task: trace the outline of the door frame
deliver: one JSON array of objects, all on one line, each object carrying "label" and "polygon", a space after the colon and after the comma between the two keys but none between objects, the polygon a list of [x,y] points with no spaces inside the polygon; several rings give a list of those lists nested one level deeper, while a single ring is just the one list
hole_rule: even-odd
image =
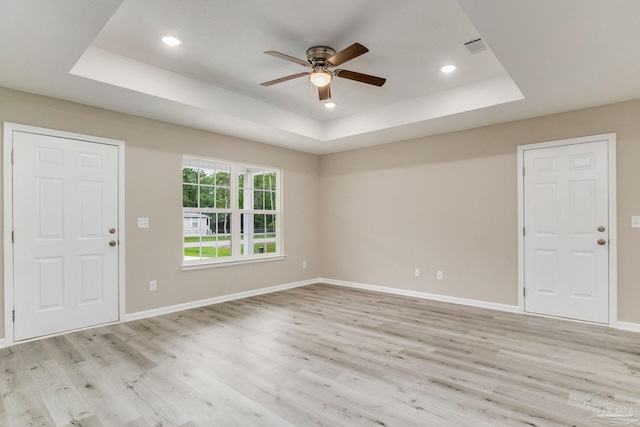
[{"label": "door frame", "polygon": [[[3,145],[3,212],[4,218],[3,235],[4,297],[4,346],[11,346],[14,342],[14,332],[12,315],[14,307],[14,264],[12,236],[13,226],[13,175],[12,158],[13,136],[14,131],[57,137],[116,146],[118,150],[118,224],[119,230],[118,281],[118,323],[125,320],[125,261],[124,184],[124,155],[125,145],[124,141],[25,125],[8,122],[4,122]],[[33,341],[38,338],[19,341],[21,342]]]},{"label": "door frame", "polygon": [[617,203],[616,192],[617,188],[616,181],[616,133],[611,133],[560,140],[522,145],[517,147],[518,221],[518,309],[520,313],[535,314],[525,312],[524,299],[524,238],[523,234],[524,226],[524,154],[529,150],[558,147],[585,143],[607,141],[608,153],[608,175],[609,255],[608,259],[609,265],[609,317],[608,326],[617,328]]}]

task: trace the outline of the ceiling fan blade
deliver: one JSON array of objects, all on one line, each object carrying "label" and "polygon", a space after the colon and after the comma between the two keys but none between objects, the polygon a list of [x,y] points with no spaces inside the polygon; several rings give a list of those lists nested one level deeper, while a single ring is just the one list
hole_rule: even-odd
[{"label": "ceiling fan blade", "polygon": [[261,86],[270,86],[279,83],[294,79],[300,77],[310,74],[305,72],[306,73],[300,73],[280,78],[265,82],[261,83]]},{"label": "ceiling fan blade", "polygon": [[318,87],[318,91],[320,101],[325,100],[331,98],[330,85],[327,85],[323,87]]},{"label": "ceiling fan blade", "polygon": [[306,61],[275,51],[267,51],[263,53],[292,62],[296,63],[303,66],[309,67],[311,66],[308,61]]},{"label": "ceiling fan blade", "polygon": [[383,78],[374,76],[360,73],[346,70],[335,70],[334,73],[335,76],[352,80],[380,87],[383,86],[387,79]]},{"label": "ceiling fan blade", "polygon": [[343,63],[353,59],[368,52],[368,49],[359,43],[355,43],[350,46],[328,58],[327,61],[331,66],[337,66]]}]

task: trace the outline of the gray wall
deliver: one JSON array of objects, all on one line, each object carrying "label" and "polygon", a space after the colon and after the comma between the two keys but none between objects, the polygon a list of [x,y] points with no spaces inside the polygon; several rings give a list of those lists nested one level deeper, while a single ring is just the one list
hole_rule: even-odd
[{"label": "gray wall", "polygon": [[[131,313],[320,277],[319,250],[319,160],[317,156],[220,135],[186,128],[21,92],[0,88],[0,121],[17,123],[116,139],[125,140],[125,196],[126,312]],[[185,153],[282,168],[284,179],[284,244],[287,260],[185,271],[181,271],[182,255],[182,157]],[[149,217],[150,229],[137,229],[137,217]],[[158,280],[158,291],[148,292],[148,281]],[[4,318],[3,293],[0,293],[0,325]],[[302,260],[308,260],[308,269],[302,269]],[[0,336],[5,333],[2,325]]]},{"label": "gray wall", "polygon": [[[640,100],[542,117],[325,156],[321,157],[321,179],[322,197],[320,221],[323,277],[334,279],[513,305],[517,305],[517,145],[617,132],[619,320],[640,323],[640,264],[637,259],[640,252],[640,229],[630,229],[630,216],[640,214],[640,169],[638,165],[640,158]],[[436,270],[444,271],[444,281],[436,280]],[[421,268],[422,276],[414,277],[414,268]]]},{"label": "gray wall", "polygon": [[[640,264],[635,260],[640,248],[640,230],[630,228],[630,215],[640,215],[640,192],[635,188],[640,179],[640,125],[638,118],[640,100],[430,137],[321,157],[16,91],[0,88],[0,120],[122,140],[126,142],[125,198],[126,268],[126,313],[130,313],[320,277],[513,305],[517,304],[517,192],[516,149],[517,145],[612,132],[617,132],[619,291],[619,320],[640,323]],[[284,169],[284,215],[286,260],[188,271],[181,271],[181,160],[184,153],[273,166]],[[147,230],[137,228],[137,217],[150,217],[151,228]],[[158,280],[158,292],[148,292],[148,280]],[[435,270],[444,270],[444,281],[435,280]],[[421,277],[414,277],[414,268],[422,269]],[[4,317],[0,292],[0,323]],[[308,269],[302,269],[302,260],[308,260]]]}]

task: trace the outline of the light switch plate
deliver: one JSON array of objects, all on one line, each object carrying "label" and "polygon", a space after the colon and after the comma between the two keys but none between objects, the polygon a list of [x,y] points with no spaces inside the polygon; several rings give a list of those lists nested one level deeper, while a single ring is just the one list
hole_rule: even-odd
[{"label": "light switch plate", "polygon": [[149,228],[149,218],[138,218],[138,228]]},{"label": "light switch plate", "polygon": [[640,228],[640,216],[632,216],[631,219],[632,219],[631,224],[632,228]]}]

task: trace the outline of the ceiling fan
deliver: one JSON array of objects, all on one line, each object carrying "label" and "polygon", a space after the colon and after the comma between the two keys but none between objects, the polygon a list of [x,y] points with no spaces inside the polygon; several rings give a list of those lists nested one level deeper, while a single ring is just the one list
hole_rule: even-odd
[{"label": "ceiling fan", "polygon": [[340,77],[380,87],[386,82],[385,78],[378,77],[342,69],[331,69],[370,51],[365,47],[359,43],[355,43],[337,53],[332,48],[324,46],[318,46],[312,47],[307,50],[307,61],[302,60],[276,51],[267,51],[263,53],[298,64],[303,66],[312,68],[312,71],[299,73],[292,75],[261,83],[262,86],[269,86],[304,76],[309,76],[310,82],[318,88],[319,100],[325,100],[331,98],[330,83],[333,77]]}]

